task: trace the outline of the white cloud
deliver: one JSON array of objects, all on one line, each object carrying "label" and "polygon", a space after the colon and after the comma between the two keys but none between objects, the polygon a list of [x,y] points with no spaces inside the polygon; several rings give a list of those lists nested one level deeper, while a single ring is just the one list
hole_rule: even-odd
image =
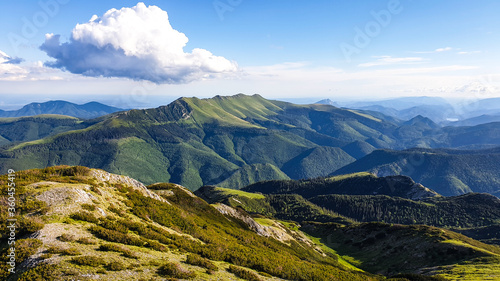
[{"label": "white cloud", "polygon": [[455,48],[449,47],[446,47],[442,48],[438,48],[432,51],[425,51],[415,52],[413,53],[422,54],[439,53],[453,50]]},{"label": "white cloud", "polygon": [[384,56],[376,57],[377,58],[379,58],[377,60],[372,62],[364,63],[357,65],[360,67],[366,67],[381,66],[399,64],[408,64],[419,63],[424,61],[424,59],[420,57],[398,57]]},{"label": "white cloud", "polygon": [[0,81],[21,81],[54,80],[58,80],[63,79],[57,75],[57,71],[44,67],[42,62],[36,62],[25,64],[20,63],[24,60],[20,58],[15,58],[11,57],[2,51],[0,51]]},{"label": "white cloud", "polygon": [[439,48],[434,51],[435,52],[443,52],[452,50],[452,48],[450,47],[447,47],[443,48]]},{"label": "white cloud", "polygon": [[124,77],[136,80],[147,80],[157,83],[182,83],[234,73],[238,71],[237,65],[223,57],[214,55],[207,50],[196,48],[189,53],[183,52],[188,40],[186,35],[172,28],[167,12],[156,6],[147,6],[142,2],[131,8],[113,9],[107,11],[101,18],[95,15],[86,23],[76,25],[72,32],[70,42],[61,44],[59,41],[60,35],[47,34],[45,43],[40,48],[57,61],[47,63],[48,66],[64,69],[73,73],[96,77]]},{"label": "white cloud", "polygon": [[481,51],[459,51],[461,52],[457,52],[457,54],[464,55],[474,54],[481,53]]}]

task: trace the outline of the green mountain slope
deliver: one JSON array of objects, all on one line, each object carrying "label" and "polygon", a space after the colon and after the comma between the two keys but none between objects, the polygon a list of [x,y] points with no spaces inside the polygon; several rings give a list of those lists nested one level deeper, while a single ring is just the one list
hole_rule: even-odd
[{"label": "green mountain slope", "polygon": [[353,195],[370,195],[377,194],[395,196],[411,199],[421,199],[431,197],[439,196],[437,193],[421,185],[414,182],[411,178],[402,176],[384,177],[380,178],[368,173],[358,173],[356,174],[350,174],[327,178],[318,178],[298,181],[292,180],[276,180],[260,182],[248,186],[242,189],[248,192],[259,192],[265,194],[299,194],[306,198],[322,195],[336,194]]},{"label": "green mountain slope", "polygon": [[[465,195],[450,197],[442,197],[428,198],[417,201],[397,197],[393,197],[382,195],[359,195],[353,196],[332,194],[317,196],[309,199],[312,203],[353,219],[366,222],[375,221],[383,221],[388,223],[411,224],[422,224],[441,227],[476,228],[500,224],[500,199],[492,195],[484,194],[471,193]],[[478,235],[473,237],[478,239]]]},{"label": "green mountain slope", "polygon": [[53,114],[71,116],[73,117],[89,119],[124,110],[122,109],[106,105],[96,102],[90,102],[80,105],[65,101],[58,100],[56,101],[51,101],[40,103],[31,103],[22,107],[20,110],[0,111],[0,117],[13,117],[32,116],[46,114]]},{"label": "green mountain slope", "polygon": [[[88,166],[135,177],[147,183],[166,181],[178,183],[194,190],[203,185],[222,183],[229,188],[230,181],[236,189],[252,181],[287,177],[295,179],[325,176],[377,149],[385,148],[400,149],[416,146],[425,147],[490,146],[500,144],[497,132],[500,125],[495,123],[471,127],[451,127],[441,128],[424,117],[416,117],[408,122],[402,123],[368,111],[344,109],[322,104],[300,105],[285,102],[268,100],[258,95],[249,96],[240,94],[232,97],[217,96],[209,99],[181,98],[168,105],[157,108],[119,112],[82,122],[69,119],[65,121],[21,119],[4,128],[0,138],[0,172],[5,172],[10,168],[20,169],[41,168],[59,164]],[[494,193],[492,185],[480,190],[473,187],[472,181],[485,180],[485,173],[475,173],[467,176],[471,181],[466,181],[457,174],[467,174],[468,167],[461,164],[454,166],[451,176],[431,182],[442,184],[453,183],[457,191],[442,194],[458,194],[469,190]],[[254,165],[271,165],[275,167],[264,172],[243,167],[258,167]],[[491,176],[491,185],[496,184],[495,177]],[[476,171],[483,168],[479,162]],[[436,170],[447,167],[436,166]]]},{"label": "green mountain slope", "polygon": [[325,208],[322,208],[308,201],[301,196],[296,194],[290,194],[264,195],[255,193],[251,193],[243,191],[211,186],[205,186],[195,191],[195,194],[201,198],[212,204],[221,203],[237,208],[241,208],[250,213],[255,214],[260,214],[265,216],[272,217],[282,220],[292,220],[300,223],[304,221],[333,222],[347,225],[353,223],[353,221],[334,212]]},{"label": "green mountain slope", "polygon": [[[18,171],[11,177],[16,183],[17,208],[16,259],[16,274],[8,274],[7,239],[2,238],[0,275],[3,280],[46,280],[87,279],[99,275],[99,280],[158,279],[205,280],[322,280],[402,280],[373,274],[408,276],[406,280],[443,280],[438,277],[409,275],[403,273],[423,273],[467,280],[480,279],[497,274],[500,247],[482,243],[451,231],[425,226],[388,225],[379,223],[359,224],[316,206],[297,195],[273,195],[269,197],[232,189],[205,187],[196,192],[212,196],[209,204],[180,185],[169,183],[158,183],[146,186],[131,178],[84,167],[57,166],[38,170]],[[242,210],[240,206],[251,207],[260,212],[273,211],[275,215],[297,219],[323,220],[330,223],[304,222],[300,225],[292,221],[281,221],[257,214],[253,216]],[[3,174],[0,178],[2,189],[1,201],[7,200],[8,176]],[[8,204],[0,205],[0,215],[5,221],[8,216]],[[0,227],[3,238],[8,235],[7,224]],[[216,200],[228,200],[241,205],[223,204]]]},{"label": "green mountain slope", "polygon": [[330,174],[336,170],[355,161],[355,159],[339,148],[331,147],[317,147],[305,151],[283,165],[282,169],[286,174],[293,175],[294,179],[317,177]]},{"label": "green mountain slope", "polygon": [[[445,228],[464,233],[475,239],[496,244],[500,236],[496,230],[500,223],[500,198],[487,194],[472,193],[459,196],[443,197],[406,177],[399,176],[378,178],[373,175],[365,173],[358,174],[342,175],[330,178],[321,178],[297,181],[289,180],[275,180],[256,183],[243,188],[242,191],[263,194],[268,202],[273,196],[302,196],[307,203],[319,210],[327,210],[347,220],[366,222],[372,222],[381,221],[389,223],[410,224],[422,224]],[[285,204],[281,208],[286,211],[294,213],[296,211]],[[297,217],[304,216],[303,212],[289,216],[298,221],[302,221]],[[244,204],[240,206],[247,210],[255,211]],[[317,221],[327,222],[328,220],[313,219]],[[251,206],[247,201],[246,205]],[[282,201],[286,201],[284,197]]]},{"label": "green mountain slope", "polygon": [[[498,263],[500,250],[499,246],[487,245],[449,230],[420,225],[407,226],[378,223],[358,223],[348,217],[355,218],[359,221],[385,220],[410,224],[434,224],[449,227],[455,225],[452,229],[480,238],[489,237],[483,241],[493,242],[492,237],[498,237],[499,200],[493,196],[484,194],[470,194],[457,197],[434,197],[419,201],[415,201],[398,197],[364,195],[324,195],[311,198],[310,201],[297,194],[269,194],[253,193],[216,187],[206,186],[196,191],[197,195],[212,203],[222,203],[254,213],[285,220],[292,220],[300,223],[300,230],[320,239],[318,241],[345,260],[365,270],[391,276],[401,272],[410,273],[442,274],[454,280],[487,280],[500,274]],[[399,277],[405,276],[411,280],[428,280],[421,276],[403,275]],[[327,201],[334,196],[341,199]],[[290,181],[282,181],[283,185]]]},{"label": "green mountain slope", "polygon": [[363,141],[355,141],[341,148],[343,149],[343,150],[356,159],[359,159],[367,155],[375,150],[375,147],[374,147],[368,143]]},{"label": "green mountain slope", "polygon": [[6,118],[0,118],[0,146],[5,144],[30,141],[36,140],[60,133],[71,130],[80,129],[89,126],[88,122],[84,122],[77,118],[60,115],[40,115],[36,116],[30,117]]},{"label": "green mountain slope", "polygon": [[270,164],[254,164],[244,166],[235,171],[232,175],[222,181],[218,183],[218,186],[231,188],[234,189],[240,189],[252,183],[257,182],[264,180],[271,179],[289,179],[289,177],[277,167]]},{"label": "green mountain slope", "polygon": [[[344,227],[325,224],[311,224],[303,226],[304,230],[316,236],[322,237],[325,244],[336,250],[338,254],[351,257],[358,266],[367,271],[388,275],[395,275],[399,272],[424,272],[443,273],[446,269],[451,280],[487,280],[491,278],[496,279],[500,273],[497,265],[500,255],[500,247],[481,243],[458,233],[429,226],[415,226],[393,225],[378,223],[365,223]],[[475,263],[481,270],[475,271]],[[462,263],[469,265],[461,268]],[[466,272],[467,267],[471,272]]]},{"label": "green mountain slope", "polygon": [[[252,181],[286,177],[295,178],[307,178],[329,173],[354,160],[338,147],[357,141],[375,142],[378,147],[385,147],[394,142],[387,134],[397,126],[358,111],[352,111],[325,105],[296,105],[289,103],[267,100],[257,95],[249,96],[239,94],[231,97],[215,97],[211,99],[182,98],[159,108],[121,112],[98,118],[86,127],[35,141],[7,147],[0,151],[0,172],[10,168],[20,169],[37,168],[62,164],[94,167],[135,177],[147,183],[166,181],[182,184],[193,190],[203,185],[222,182],[230,177],[245,177]],[[263,172],[253,169],[239,170],[244,167],[258,164],[277,167]],[[226,186],[233,180],[236,188],[248,183],[230,179],[222,184]],[[311,168],[311,163],[322,163]]]},{"label": "green mountain slope", "polygon": [[[292,280],[380,280],[381,278],[340,263],[336,255],[324,252],[300,232],[268,218],[263,225],[242,211],[220,204],[210,205],[183,187],[175,184],[163,183],[146,186],[130,178],[88,168],[61,166],[39,170],[19,171],[15,173],[16,193],[19,213],[15,215],[19,223],[16,235],[16,274],[9,275],[7,262],[7,239],[2,239],[0,272],[2,280],[61,280],[74,279],[87,280],[98,275],[100,280],[129,280],[132,275],[134,279],[159,280],[165,278],[189,280],[240,280],[236,277],[248,280],[276,280],[276,278]],[[7,175],[2,175],[2,201],[7,199]],[[0,215],[5,221],[8,216],[7,205],[1,204]],[[4,223],[1,227],[2,238],[8,235],[7,227]]]},{"label": "green mountain slope", "polygon": [[342,174],[366,171],[380,176],[393,175],[404,175],[412,177],[414,180],[434,190],[443,195],[447,196],[463,194],[469,192],[484,192],[492,194],[497,194],[500,190],[500,153],[498,149],[494,150],[485,150],[473,151],[412,149],[403,151],[378,150],[363,158],[338,170],[333,174]]}]

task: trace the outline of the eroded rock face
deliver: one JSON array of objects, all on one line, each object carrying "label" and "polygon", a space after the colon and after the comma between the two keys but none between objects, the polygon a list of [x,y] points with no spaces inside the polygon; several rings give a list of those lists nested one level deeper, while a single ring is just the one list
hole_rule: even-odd
[{"label": "eroded rock face", "polygon": [[66,184],[61,184],[58,183],[51,185],[55,187],[43,192],[35,198],[46,203],[51,209],[50,213],[67,214],[74,212],[79,210],[81,204],[91,204],[93,199],[97,199],[92,194],[85,191],[90,189],[90,186],[86,185]]},{"label": "eroded rock face", "polygon": [[242,220],[247,226],[258,234],[265,237],[272,237],[278,240],[283,242],[295,239],[288,234],[282,226],[276,225],[272,227],[270,226],[266,226],[262,225],[257,222],[252,218],[246,214],[241,212],[236,209],[221,203],[213,205],[219,212],[227,216],[230,216]]}]

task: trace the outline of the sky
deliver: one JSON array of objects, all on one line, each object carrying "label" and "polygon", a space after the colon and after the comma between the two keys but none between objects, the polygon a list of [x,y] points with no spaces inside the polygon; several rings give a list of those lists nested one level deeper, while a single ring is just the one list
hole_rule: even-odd
[{"label": "sky", "polygon": [[165,104],[181,96],[211,97],[216,95],[259,94],[267,98],[312,101],[323,97],[337,101],[350,100],[371,100],[405,96],[437,96],[459,99],[474,99],[500,97],[500,16],[500,1],[362,0],[358,1],[322,0],[311,1],[217,0],[204,1],[186,0],[131,1],[20,0],[0,2],[0,109],[15,109],[27,103],[61,99],[79,103],[96,100],[124,108],[147,107]]}]

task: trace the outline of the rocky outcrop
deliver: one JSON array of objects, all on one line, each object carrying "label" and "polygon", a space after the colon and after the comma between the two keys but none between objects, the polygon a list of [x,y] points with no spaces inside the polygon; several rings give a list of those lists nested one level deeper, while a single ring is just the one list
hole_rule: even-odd
[{"label": "rocky outcrop", "polygon": [[147,196],[157,200],[169,203],[169,202],[157,194],[153,192],[146,188],[144,184],[136,180],[129,177],[110,173],[97,169],[91,169],[90,176],[95,178],[96,180],[110,184],[120,184],[127,185],[139,191],[145,196]]},{"label": "rocky outcrop", "polygon": [[295,239],[288,234],[284,227],[278,224],[274,224],[273,226],[268,226],[262,225],[255,221],[255,220],[245,213],[236,209],[221,203],[213,205],[218,211],[224,215],[236,218],[244,222],[247,226],[258,234],[265,237],[272,237],[278,240],[283,242]]}]

